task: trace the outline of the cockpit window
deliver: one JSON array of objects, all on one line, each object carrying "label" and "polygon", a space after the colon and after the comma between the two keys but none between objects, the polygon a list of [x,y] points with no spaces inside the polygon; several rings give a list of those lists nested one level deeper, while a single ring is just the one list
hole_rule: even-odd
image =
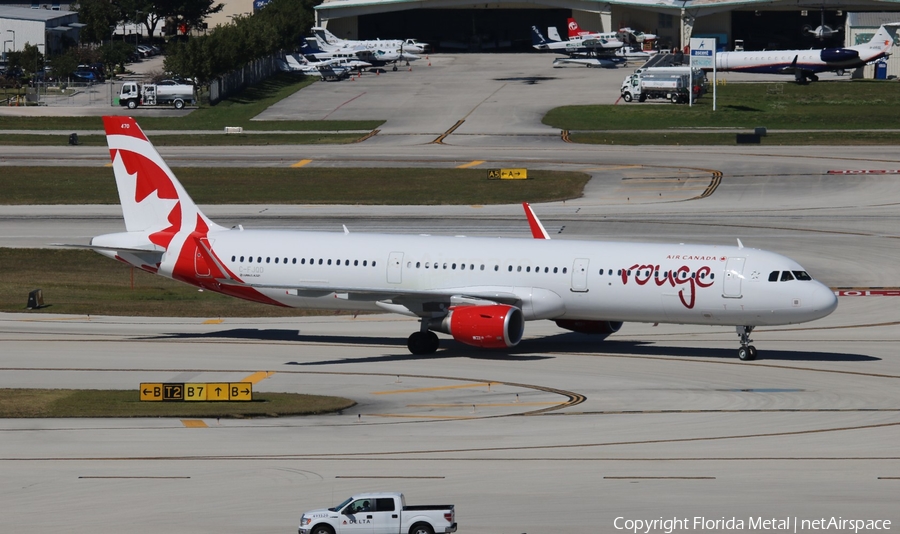
[{"label": "cockpit window", "polygon": [[779,277],[779,271],[774,271],[770,273],[769,278],[768,277],[769,282],[777,282]]},{"label": "cockpit window", "polygon": [[796,279],[802,281],[811,281],[812,279],[810,275],[807,272],[803,271],[792,271],[793,274]]},{"label": "cockpit window", "polygon": [[782,282],[794,280],[794,278],[790,271],[783,271],[781,274],[781,279],[780,279]]}]

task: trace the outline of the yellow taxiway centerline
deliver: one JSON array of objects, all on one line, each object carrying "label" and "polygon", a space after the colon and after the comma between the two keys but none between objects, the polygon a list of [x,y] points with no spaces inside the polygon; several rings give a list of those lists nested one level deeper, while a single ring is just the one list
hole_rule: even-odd
[{"label": "yellow taxiway centerline", "polygon": [[304,159],[290,166],[293,168],[300,168],[312,162],[314,160],[308,159]]},{"label": "yellow taxiway centerline", "polygon": [[185,419],[181,421],[185,428],[208,428],[208,425],[204,421],[200,420],[193,420]]},{"label": "yellow taxiway centerline", "polygon": [[460,165],[455,168],[460,169],[464,169],[477,166],[482,164],[486,162],[483,160],[475,160],[468,163]]},{"label": "yellow taxiway centerline", "polygon": [[249,382],[255,384],[271,376],[276,373],[273,371],[260,371],[250,375],[239,382]]}]

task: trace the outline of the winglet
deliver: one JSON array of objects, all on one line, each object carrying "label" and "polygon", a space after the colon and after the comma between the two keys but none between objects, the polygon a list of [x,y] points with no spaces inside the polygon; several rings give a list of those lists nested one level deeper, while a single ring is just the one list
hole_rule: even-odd
[{"label": "winglet", "polygon": [[532,234],[535,239],[550,239],[550,238],[542,224],[536,216],[530,206],[527,202],[523,202],[523,207],[525,211]]}]

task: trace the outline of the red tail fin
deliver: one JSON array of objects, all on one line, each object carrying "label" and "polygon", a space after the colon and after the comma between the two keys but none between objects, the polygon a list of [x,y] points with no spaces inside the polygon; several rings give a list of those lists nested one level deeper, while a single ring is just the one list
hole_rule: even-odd
[{"label": "red tail fin", "polygon": [[574,18],[568,18],[568,36],[570,40],[574,37],[578,37],[587,33],[581,29],[577,23]]}]

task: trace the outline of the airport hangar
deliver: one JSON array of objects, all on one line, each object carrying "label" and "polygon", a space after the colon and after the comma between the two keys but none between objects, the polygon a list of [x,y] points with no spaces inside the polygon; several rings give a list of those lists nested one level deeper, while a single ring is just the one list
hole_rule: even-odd
[{"label": "airport hangar", "polygon": [[[732,50],[736,39],[743,40],[745,48],[749,50],[843,46],[849,12],[896,12],[900,22],[900,3],[896,0],[528,0],[492,0],[488,3],[475,3],[465,0],[326,0],[315,9],[317,22],[339,37],[357,39],[394,38],[415,38],[435,45],[437,51],[464,50],[476,52],[526,50],[531,46],[530,28],[533,24],[546,33],[547,26],[556,26],[564,36],[568,17],[574,17],[583,29],[594,31],[614,31],[623,27],[659,35],[659,46],[664,49],[686,44],[692,36],[718,37],[720,49]],[[803,31],[804,26],[815,28],[823,22],[832,28],[843,28],[833,39],[820,41]]]}]

